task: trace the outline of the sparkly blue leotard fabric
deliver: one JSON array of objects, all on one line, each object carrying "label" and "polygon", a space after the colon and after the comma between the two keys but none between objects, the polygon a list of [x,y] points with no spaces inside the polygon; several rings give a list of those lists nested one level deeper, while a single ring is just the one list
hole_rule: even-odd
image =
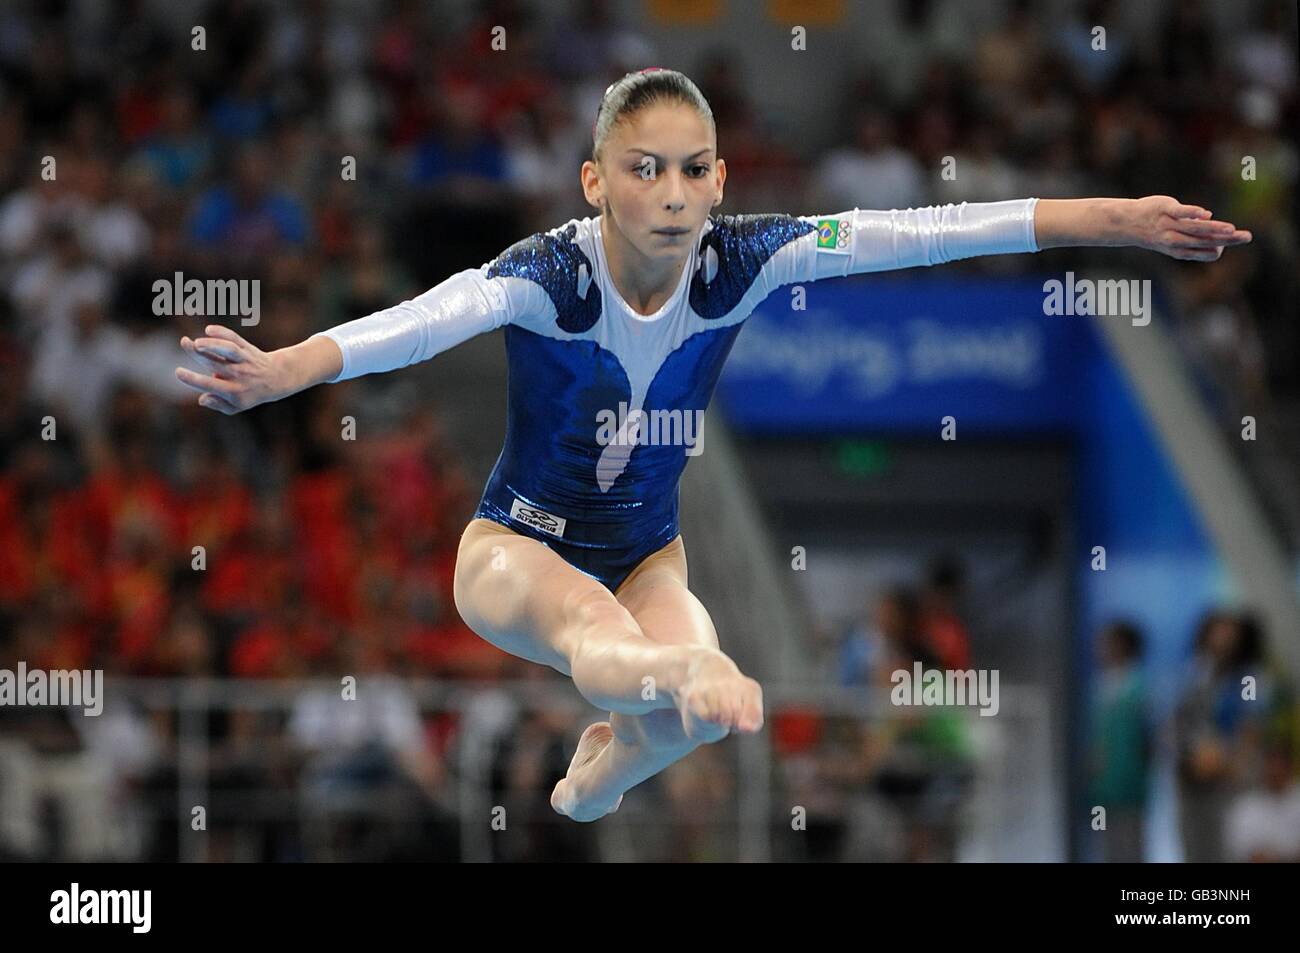
[{"label": "sparkly blue leotard fabric", "polygon": [[[671,299],[653,316],[639,316],[621,301],[607,274],[598,238],[589,230],[590,241],[578,241],[578,226],[572,223],[555,234],[534,236],[512,247],[491,264],[489,276],[513,276],[538,283],[551,300],[556,315],[550,325],[508,326],[505,331],[509,371],[507,436],[476,513],[539,539],[613,591],[645,557],[669,543],[678,533],[678,484],[692,451],[704,444],[700,420],[743,320],[736,310],[772,252],[815,226],[783,215],[716,220],[697,246]],[[624,441],[598,440],[598,421],[629,421],[639,409],[646,439],[624,426]],[[696,267],[698,260],[728,264],[708,274]]]},{"label": "sparkly blue leotard fabric", "polygon": [[475,514],[542,542],[575,567],[614,591],[643,559],[678,535],[678,484],[685,466],[706,444],[701,422],[724,363],[745,319],[768,294],[782,285],[847,274],[932,264],[977,254],[1034,251],[1033,199],[888,211],[858,210],[823,216],[757,215],[711,216],[695,238],[673,294],[654,315],[639,315],[621,297],[608,273],[599,218],[578,219],[518,242],[479,269],[468,269],[409,302],[322,333],[338,342],[345,361],[337,380],[424,360],[477,333],[504,326],[509,375],[506,438]]}]

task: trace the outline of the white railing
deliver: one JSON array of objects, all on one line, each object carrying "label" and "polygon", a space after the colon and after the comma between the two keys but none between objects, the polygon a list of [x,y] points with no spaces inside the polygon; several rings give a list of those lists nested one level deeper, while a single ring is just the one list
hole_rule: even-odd
[{"label": "white railing", "polygon": [[[969,743],[973,776],[961,799],[955,854],[957,860],[1064,860],[1060,758],[1052,749],[1052,712],[1041,688],[1003,684],[998,714],[983,718],[976,709],[957,709]],[[763,687],[769,725],[759,735],[730,738],[716,746],[734,783],[734,816],[721,823],[734,831],[734,859],[749,862],[786,859],[782,838],[795,806],[781,803],[781,775],[790,773],[793,760],[774,750],[774,714],[795,709],[811,713],[855,737],[864,728],[886,728],[907,710],[891,706],[886,698],[869,701],[862,692],[834,687],[797,687],[767,684]],[[494,806],[489,776],[492,737],[479,729],[481,721],[466,716],[488,691],[509,699],[523,711],[551,712],[573,720],[565,751],[583,725],[607,717],[580,698],[570,684],[551,680],[482,683],[432,680],[404,680],[399,683],[425,716],[443,712],[457,715],[458,734],[447,750],[455,757],[447,779],[446,804],[458,817],[461,861],[494,860],[491,822]],[[207,840],[191,831],[192,806],[209,803],[208,716],[213,711],[289,712],[306,690],[340,692],[338,681],[261,681],[201,679],[110,679],[104,685],[108,698],[131,701],[145,710],[176,713],[177,817],[182,861],[207,861]],[[637,845],[645,843],[643,825],[669,830],[673,823],[667,812],[625,809],[600,822],[600,853],[607,859],[639,859]],[[252,791],[247,816],[308,824],[294,791]],[[837,791],[871,812],[867,781],[840,779]],[[813,757],[839,764],[824,738]],[[534,821],[571,824],[548,810]],[[387,807],[377,802],[369,808],[382,815]],[[366,691],[366,677],[359,677],[358,692]]]}]

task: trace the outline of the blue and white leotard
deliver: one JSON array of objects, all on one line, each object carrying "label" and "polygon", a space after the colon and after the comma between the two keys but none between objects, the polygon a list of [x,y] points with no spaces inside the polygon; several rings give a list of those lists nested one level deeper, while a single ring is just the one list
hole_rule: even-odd
[{"label": "blue and white leotard", "polygon": [[979,255],[1038,251],[1034,230],[1035,198],[883,211],[857,209],[823,216],[772,214],[710,216],[700,231],[672,296],[653,315],[639,315],[622,298],[611,280],[602,243],[600,217],[576,219],[518,242],[480,268],[463,270],[410,301],[319,333],[336,341],[343,354],[342,380],[425,361],[480,333],[504,327],[508,361],[508,410],[505,443],[475,513],[549,546],[572,565],[615,590],[640,562],[678,535],[678,484],[686,463],[704,445],[699,423],[741,325],[762,300],[780,286],[838,276],[940,263]]}]

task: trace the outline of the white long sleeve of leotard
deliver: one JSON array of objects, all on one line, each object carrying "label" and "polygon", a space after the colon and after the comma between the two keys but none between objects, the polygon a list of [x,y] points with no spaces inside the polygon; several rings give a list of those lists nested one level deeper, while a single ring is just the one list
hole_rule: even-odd
[{"label": "white long sleeve of leotard", "polygon": [[341,372],[328,383],[399,368],[430,359],[477,335],[501,327],[519,315],[542,306],[543,291],[531,282],[513,277],[487,277],[488,265],[458,272],[422,294],[394,306],[311,335],[327,337],[336,343],[344,356]]},{"label": "white long sleeve of leotard", "polygon": [[835,214],[799,216],[800,220],[820,226],[819,231],[805,235],[778,250],[763,268],[762,280],[766,291],[797,281],[814,281],[830,277],[932,265],[976,256],[1039,251],[1033,226],[1038,197],[1005,201],[886,210],[853,209]]},{"label": "white long sleeve of leotard", "polygon": [[[833,214],[800,216],[798,220],[817,226],[777,249],[763,264],[740,309],[745,313],[776,286],[852,274],[936,264],[981,255],[1039,251],[1034,232],[1035,198],[890,210],[855,209]],[[554,306],[538,282],[511,275],[488,276],[490,263],[455,274],[422,294],[400,304],[312,335],[330,337],[343,352],[342,370],[330,383],[391,370],[429,359],[477,335],[529,317],[554,312]],[[580,222],[582,241],[596,241],[590,219]],[[736,254],[754,254],[758,249],[742,248]],[[576,271],[572,279],[580,289],[582,278]],[[611,299],[617,294],[612,288],[602,292]],[[722,267],[734,267],[730,259]]]}]

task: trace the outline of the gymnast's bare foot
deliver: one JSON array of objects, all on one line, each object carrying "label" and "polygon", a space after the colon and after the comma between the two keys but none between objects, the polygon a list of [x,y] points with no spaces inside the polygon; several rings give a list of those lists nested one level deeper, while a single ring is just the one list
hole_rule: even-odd
[{"label": "gymnast's bare foot", "polygon": [[700,742],[714,742],[724,737],[733,729],[745,733],[756,733],[763,726],[762,691],[758,682],[742,674],[732,660],[720,651],[701,647],[689,660],[684,677],[672,697],[681,714],[683,729],[688,738]]},{"label": "gymnast's bare foot", "polygon": [[551,806],[559,813],[579,822],[594,821],[618,809],[623,799],[622,792],[611,800],[610,792],[601,790],[600,780],[592,769],[595,762],[614,740],[614,732],[609,722],[598,722],[591,725],[583,732],[565,778],[557,783],[551,795]]}]

